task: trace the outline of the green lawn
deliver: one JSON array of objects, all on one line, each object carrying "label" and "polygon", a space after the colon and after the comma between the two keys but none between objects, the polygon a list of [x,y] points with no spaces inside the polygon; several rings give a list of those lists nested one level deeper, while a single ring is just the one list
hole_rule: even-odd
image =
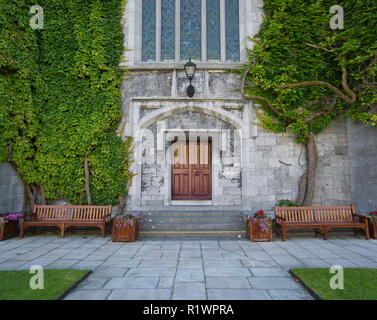
[{"label": "green lawn", "polygon": [[61,294],[75,283],[89,271],[86,270],[44,270],[44,289],[31,289],[29,284],[31,279],[35,274],[30,274],[28,270],[24,270],[20,271],[0,271],[0,300],[56,300]]},{"label": "green lawn", "polygon": [[293,272],[323,300],[377,300],[377,269],[359,268],[344,268],[344,290],[338,289],[334,290],[329,287],[330,279],[336,274],[330,274],[329,268],[323,269],[311,269],[292,269]]}]

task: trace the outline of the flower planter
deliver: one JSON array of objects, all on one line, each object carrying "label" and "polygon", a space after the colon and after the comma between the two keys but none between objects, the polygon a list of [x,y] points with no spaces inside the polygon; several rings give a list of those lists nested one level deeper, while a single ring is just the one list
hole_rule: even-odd
[{"label": "flower planter", "polygon": [[16,220],[10,220],[1,227],[0,228],[0,241],[1,241],[14,237],[18,235],[18,219]]},{"label": "flower planter", "polygon": [[259,227],[257,222],[253,222],[249,220],[247,222],[247,237],[248,237],[250,241],[254,242],[271,241],[272,241],[272,222],[270,218],[269,220],[268,220],[271,226],[267,232],[265,232],[261,231]]},{"label": "flower planter", "polygon": [[374,239],[377,239],[377,223],[375,221],[369,220],[369,229],[370,237]]},{"label": "flower planter", "polygon": [[115,242],[133,242],[137,239],[138,233],[138,222],[134,222],[132,226],[129,224],[124,225],[120,223],[114,219],[113,222],[112,241]]}]

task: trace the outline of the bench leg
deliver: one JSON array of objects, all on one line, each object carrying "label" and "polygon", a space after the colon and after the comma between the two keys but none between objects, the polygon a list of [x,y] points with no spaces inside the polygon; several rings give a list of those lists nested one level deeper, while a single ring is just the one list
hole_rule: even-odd
[{"label": "bench leg", "polygon": [[368,219],[365,219],[365,234],[366,240],[369,240],[370,239],[369,232],[369,226]]},{"label": "bench leg", "polygon": [[275,223],[275,228],[276,238],[278,238],[280,233],[279,234],[279,229],[280,225],[276,224]]},{"label": "bench leg", "polygon": [[286,230],[284,225],[281,226],[282,230],[282,241],[285,242],[286,240]]},{"label": "bench leg", "polygon": [[106,237],[105,236],[106,226],[106,222],[102,222],[102,223],[101,227],[100,225],[101,233],[102,238]]},{"label": "bench leg", "polygon": [[23,217],[21,221],[20,234],[20,238],[23,238],[24,236],[24,219]]},{"label": "bench leg", "polygon": [[328,239],[328,235],[329,229],[325,227],[323,230],[323,237],[326,242]]},{"label": "bench leg", "polygon": [[60,231],[60,237],[63,238],[64,236],[65,229],[65,225],[63,223],[60,228],[61,233]]}]

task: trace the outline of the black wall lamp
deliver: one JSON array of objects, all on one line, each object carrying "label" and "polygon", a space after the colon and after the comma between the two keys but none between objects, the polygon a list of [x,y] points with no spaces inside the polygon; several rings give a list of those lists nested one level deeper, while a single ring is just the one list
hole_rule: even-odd
[{"label": "black wall lamp", "polygon": [[193,97],[195,93],[195,89],[192,85],[192,81],[194,77],[196,70],[196,64],[193,63],[190,57],[189,62],[187,62],[184,66],[185,72],[190,84],[187,88],[187,94],[189,98]]}]

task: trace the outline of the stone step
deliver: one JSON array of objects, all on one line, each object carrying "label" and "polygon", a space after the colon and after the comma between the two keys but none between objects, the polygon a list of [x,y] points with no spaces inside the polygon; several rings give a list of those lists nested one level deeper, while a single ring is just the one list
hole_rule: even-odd
[{"label": "stone step", "polygon": [[245,238],[245,225],[240,211],[234,210],[222,210],[218,211],[212,210],[193,210],[190,207],[190,210],[159,210],[136,212],[129,212],[133,214],[139,214],[143,216],[143,222],[140,226],[140,238],[159,238],[192,239],[196,238],[205,239],[236,239]]},{"label": "stone step", "polygon": [[201,239],[199,240],[214,239],[229,240],[234,239],[232,240],[239,239],[246,239],[246,232],[222,231],[210,232],[202,230],[204,231],[197,231],[175,232],[171,232],[173,231],[167,232],[139,232],[139,238],[142,239],[178,239],[182,240],[187,239],[194,240]]},{"label": "stone step", "polygon": [[129,212],[132,214],[141,215],[144,217],[165,217],[163,216],[171,217],[213,217],[241,217],[241,211],[212,211],[214,210],[208,211],[188,211],[182,210],[176,211],[178,210],[172,211],[165,210],[163,211],[147,211]]},{"label": "stone step", "polygon": [[213,215],[209,216],[188,216],[182,215],[181,217],[175,216],[144,216],[143,224],[153,224],[176,223],[233,223],[243,223],[243,219],[240,215],[234,216],[217,216]]},{"label": "stone step", "polygon": [[182,223],[178,224],[176,223],[154,224],[146,224],[142,223],[140,226],[140,231],[180,231],[184,230],[193,231],[199,230],[210,231],[219,231],[223,230],[234,231],[243,230],[247,227],[242,223]]}]

